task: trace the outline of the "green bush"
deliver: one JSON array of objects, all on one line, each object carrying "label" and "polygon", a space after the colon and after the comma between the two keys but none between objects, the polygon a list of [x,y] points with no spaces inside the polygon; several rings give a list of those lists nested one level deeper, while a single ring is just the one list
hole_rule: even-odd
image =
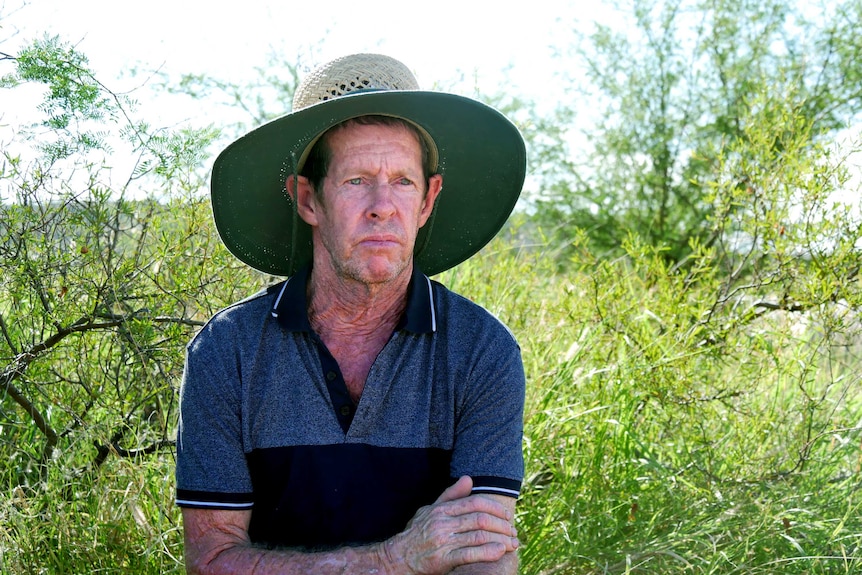
[{"label": "green bush", "polygon": [[[519,213],[508,237],[495,240],[472,260],[440,276],[443,282],[486,307],[510,326],[521,344],[528,382],[524,446],[528,471],[518,509],[522,572],[529,575],[647,573],[732,574],[850,574],[862,571],[862,396],[862,327],[859,273],[862,262],[862,219],[857,208],[833,202],[834,194],[851,186],[843,159],[811,137],[812,124],[774,90],[753,103],[738,127],[744,136],[713,150],[710,175],[694,182],[710,201],[709,241],[691,241],[681,262],[632,234],[615,260],[597,258],[583,232],[567,240],[568,261],[560,265],[560,247],[547,248],[535,220]],[[176,394],[185,343],[213,311],[262,287],[269,279],[252,273],[230,256],[217,240],[204,194],[204,149],[218,136],[211,130],[165,132],[131,120],[129,104],[94,81],[80,55],[55,40],[44,40],[21,55],[16,72],[3,77],[2,87],[35,80],[56,86],[45,95],[46,123],[14,143],[30,152],[3,149],[0,165],[0,462],[0,572],[12,575],[87,573],[182,573],[181,515],[174,505],[172,440],[176,423]],[[126,184],[107,184],[109,139],[127,142],[139,160]]]},{"label": "green bush", "polygon": [[628,244],[629,257],[599,262],[581,250],[577,271],[554,275],[552,258],[498,245],[496,255],[478,259],[451,273],[450,283],[486,305],[511,325],[521,341],[529,379],[525,445],[527,477],[519,507],[519,529],[525,542],[521,555],[523,573],[851,573],[862,567],[862,497],[859,480],[862,400],[859,396],[862,341],[857,313],[837,304],[801,312],[774,311],[746,324],[735,320],[739,305],[715,306],[721,283],[709,265],[714,256],[705,251],[686,276],[667,267],[666,260],[650,248]]}]

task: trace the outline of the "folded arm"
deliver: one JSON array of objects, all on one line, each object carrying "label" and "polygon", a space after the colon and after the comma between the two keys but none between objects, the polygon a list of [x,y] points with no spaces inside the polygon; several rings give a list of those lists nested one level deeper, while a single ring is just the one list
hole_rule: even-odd
[{"label": "folded arm", "polygon": [[[491,573],[509,575],[517,572],[517,559],[515,554],[518,544],[512,522],[515,500],[507,501],[502,497],[469,494],[473,482],[465,476],[442,494],[434,504],[420,509],[403,532],[381,543],[360,547],[346,547],[329,552],[311,553],[288,550],[267,550],[254,547],[247,535],[252,511],[229,511],[183,508],[186,567],[188,573],[197,575],[270,574],[288,575],[306,573],[321,574],[434,575],[450,573]],[[452,571],[463,566],[486,565],[490,568],[495,563],[508,566],[507,570],[493,569],[489,571]]]}]

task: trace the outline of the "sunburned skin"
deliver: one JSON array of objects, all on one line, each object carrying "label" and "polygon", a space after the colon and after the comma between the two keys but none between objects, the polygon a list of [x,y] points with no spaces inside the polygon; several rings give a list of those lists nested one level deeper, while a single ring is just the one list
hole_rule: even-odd
[{"label": "sunburned skin", "polygon": [[314,194],[306,180],[300,178],[295,186],[299,214],[312,228],[314,263],[308,289],[309,321],[339,365],[354,403],[358,403],[371,366],[391,335],[404,310],[407,288],[412,272],[413,249],[418,231],[429,217],[442,184],[440,176],[433,176],[427,186],[423,180],[420,143],[414,133],[400,126],[354,124],[338,129],[328,139],[333,158],[321,194]]},{"label": "sunburned skin", "polygon": [[295,183],[288,181],[288,191],[296,194],[298,215],[312,227],[313,258],[314,262],[312,280],[315,289],[326,285],[332,290],[348,290],[340,296],[347,301],[379,301],[379,291],[390,291],[393,298],[403,297],[411,269],[416,235],[429,218],[442,185],[442,177],[436,174],[424,183],[418,138],[406,128],[398,126],[353,124],[339,129],[328,140],[332,153],[332,160],[320,194],[315,194],[306,178],[298,176]]},{"label": "sunburned skin", "polygon": [[310,323],[338,364],[354,404],[358,404],[368,375],[375,359],[386,344],[404,310],[405,303],[403,298],[387,301],[373,306],[374,313],[370,313],[366,310],[348,319],[343,311],[352,309],[334,299],[312,293],[308,293]]}]

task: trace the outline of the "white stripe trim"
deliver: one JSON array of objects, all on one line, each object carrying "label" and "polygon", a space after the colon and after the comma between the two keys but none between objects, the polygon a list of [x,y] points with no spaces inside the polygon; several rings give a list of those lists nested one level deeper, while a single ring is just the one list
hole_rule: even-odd
[{"label": "white stripe trim", "polygon": [[436,315],[436,310],[434,304],[432,285],[430,280],[426,275],[425,278],[428,285],[429,301],[431,313],[432,332],[437,332]]},{"label": "white stripe trim", "polygon": [[291,279],[285,280],[285,282],[273,306],[271,313],[274,318],[278,317],[277,309],[284,293]]},{"label": "white stripe trim", "polygon": [[209,507],[232,508],[240,509],[247,508],[251,508],[254,506],[254,502],[242,503],[233,503],[215,502],[179,499],[178,497],[175,501],[177,505],[182,505],[200,507]]},{"label": "white stripe trim", "polygon": [[517,497],[519,495],[519,491],[505,488],[498,487],[484,486],[480,486],[472,488],[472,492],[496,493],[500,494],[509,495]]}]

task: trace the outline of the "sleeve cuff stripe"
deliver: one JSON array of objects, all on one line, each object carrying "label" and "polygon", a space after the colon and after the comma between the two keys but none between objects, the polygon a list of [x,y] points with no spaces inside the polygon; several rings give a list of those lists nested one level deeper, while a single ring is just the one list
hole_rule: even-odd
[{"label": "sleeve cuff stripe", "polygon": [[231,503],[211,501],[206,501],[190,500],[177,498],[176,501],[177,506],[183,507],[207,509],[249,509],[253,508],[253,502],[237,503]]},{"label": "sleeve cuff stripe", "polygon": [[501,477],[489,476],[473,476],[473,486],[472,493],[482,493],[495,494],[517,498],[519,497],[521,485],[520,481]]},{"label": "sleeve cuff stripe", "polygon": [[519,490],[509,489],[504,488],[500,487],[486,486],[479,486],[472,489],[472,493],[483,493],[498,494],[517,498],[519,495]]},{"label": "sleeve cuff stripe", "polygon": [[199,491],[182,489],[177,489],[175,500],[177,506],[186,507],[208,509],[251,509],[254,504],[254,498],[252,493],[230,493]]}]

